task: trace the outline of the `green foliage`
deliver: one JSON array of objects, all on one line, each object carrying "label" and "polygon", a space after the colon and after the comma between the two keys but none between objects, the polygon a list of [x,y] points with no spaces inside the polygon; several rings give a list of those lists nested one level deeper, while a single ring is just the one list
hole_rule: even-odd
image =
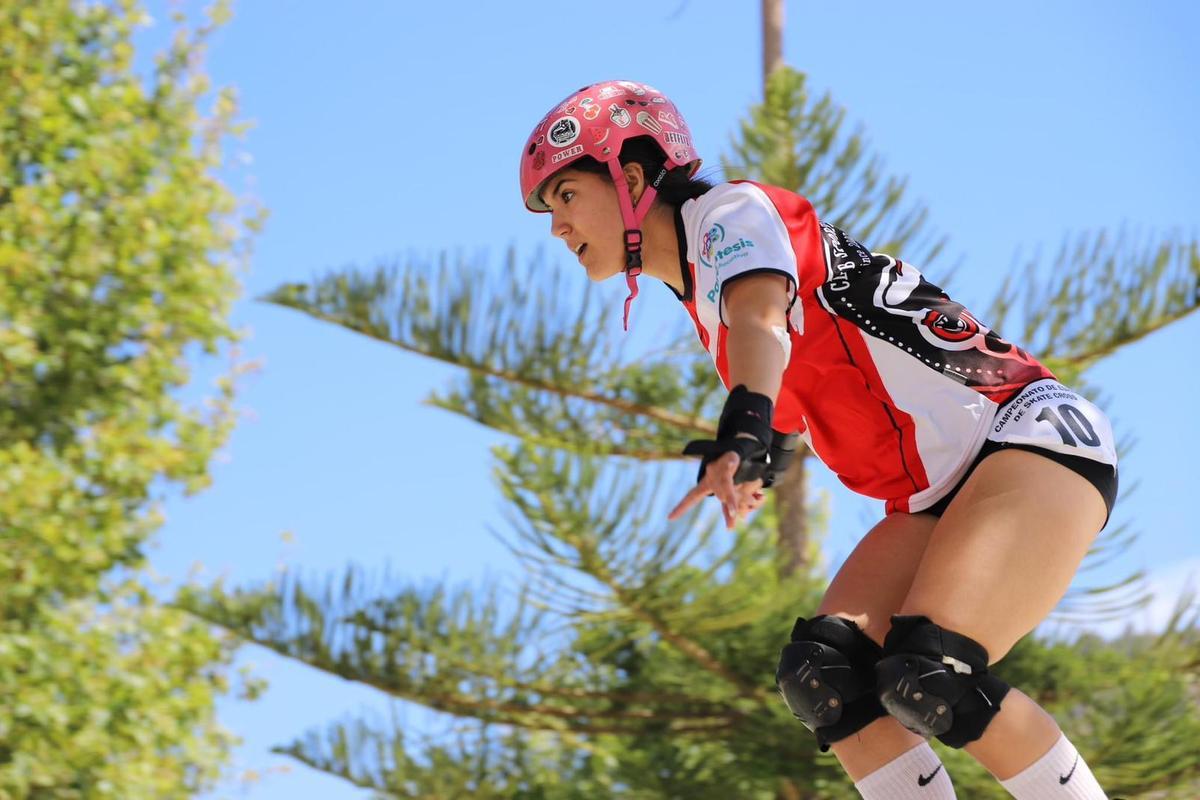
[{"label": "green foliage", "polygon": [[884,175],[882,157],[869,154],[861,129],[847,135],[843,132],[846,113],[828,94],[816,101],[810,98],[805,74],[784,66],[771,73],[763,102],[751,109],[732,144],[732,156],[722,160],[729,178],[747,178],[790,189],[806,197],[819,212],[821,219],[847,232],[877,252],[903,253],[909,261],[928,265],[944,249],[945,239],[927,232],[928,211],[921,203],[905,203],[906,179]]},{"label": "green foliage", "polygon": [[[613,304],[602,302],[599,291],[538,260],[521,265],[512,252],[498,269],[463,261],[452,263],[445,257],[435,270],[415,265],[385,265],[370,273],[347,269],[304,284],[283,285],[264,298],[412,352],[463,367],[468,372],[459,386],[431,398],[432,403],[523,439],[575,451],[648,459],[677,457],[679,428],[712,434],[711,410],[721,402],[712,369],[688,347],[681,370],[675,347],[633,359],[626,353],[627,344],[609,324]],[[517,284],[507,278],[519,270],[526,278]]]},{"label": "green foliage", "polygon": [[1019,334],[1012,337],[1033,353],[1046,354],[1044,362],[1068,385],[1076,384],[1088,368],[1120,347],[1140,339],[1194,311],[1200,302],[1200,244],[1176,234],[1160,240],[1129,241],[1124,233],[1116,235],[1102,230],[1067,240],[1045,264],[1040,258],[1029,259],[1022,268],[1009,272],[986,318],[998,329],[1008,329],[1010,322],[1018,326]]},{"label": "green foliage", "polygon": [[482,797],[664,796],[724,797],[772,797],[780,776],[791,770],[818,775],[831,789],[819,797],[836,797],[847,787],[830,757],[819,757],[810,736],[801,735],[776,695],[766,663],[773,663],[796,606],[811,607],[819,596],[821,580],[807,576],[783,578],[774,567],[773,521],[768,514],[731,534],[721,533],[712,520],[667,525],[650,521],[656,482],[623,477],[618,464],[553,451],[526,449],[496,452],[502,489],[512,504],[515,535],[510,541],[530,577],[514,603],[493,589],[400,588],[389,574],[369,576],[356,569],[322,581],[287,573],[270,585],[227,592],[222,587],[188,592],[178,600],[183,607],[246,638],[320,669],[470,722],[453,727],[450,743],[431,739],[414,744],[400,731],[347,720],[281,749],[306,763],[395,797],[454,796],[451,787]]},{"label": "green foliage", "polygon": [[135,585],[127,583],[110,592],[103,607],[92,600],[79,600],[39,610],[35,617],[4,621],[0,632],[0,695],[7,699],[0,707],[0,798],[186,798],[215,779],[233,738],[214,723],[213,696],[228,691],[229,643],[214,637],[203,624],[177,610],[162,608]]},{"label": "green foliage", "polygon": [[155,500],[173,485],[192,492],[206,486],[208,463],[232,427],[233,374],[221,379],[216,392],[193,406],[178,398],[188,379],[186,354],[217,353],[236,339],[227,318],[237,287],[233,272],[246,253],[246,228],[255,226],[212,173],[222,162],[222,143],[233,130],[233,97],[221,91],[209,116],[197,111],[210,86],[195,64],[210,27],[179,32],[148,77],[134,73],[131,37],[143,15],[133,0],[105,3],[42,0],[0,6],[0,269],[0,556],[0,797],[73,798],[162,798],[187,796],[212,780],[230,742],[213,720],[213,697],[224,690],[229,650],[205,628],[155,604],[138,585],[143,545],[161,522]]}]

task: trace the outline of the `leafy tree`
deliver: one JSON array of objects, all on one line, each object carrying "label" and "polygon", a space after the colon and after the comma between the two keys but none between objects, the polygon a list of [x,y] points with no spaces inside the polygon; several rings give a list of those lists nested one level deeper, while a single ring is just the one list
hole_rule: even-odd
[{"label": "leafy tree", "polygon": [[231,430],[233,374],[223,377],[215,394],[194,405],[179,398],[189,378],[185,355],[200,351],[215,354],[236,339],[227,318],[253,217],[212,174],[222,162],[222,143],[233,130],[234,98],[221,91],[210,115],[197,109],[210,87],[195,62],[214,23],[189,32],[183,26],[147,76],[134,71],[132,36],[143,15],[133,0],[105,3],[43,0],[0,4],[0,258],[0,557],[0,798],[165,798],[186,796],[213,780],[231,741],[214,721],[213,698],[227,689],[230,647],[207,626],[155,601],[142,575],[144,544],[161,523],[157,502],[173,486],[196,492],[207,484],[209,459]]},{"label": "leafy tree", "polygon": [[[447,731],[419,739],[394,721],[348,719],[280,749],[304,763],[390,797],[833,799],[852,792],[832,756],[823,756],[774,693],[772,669],[795,613],[815,607],[824,585],[816,536],[824,523],[821,506],[802,505],[804,537],[788,539],[786,519],[797,507],[772,506],[731,534],[700,511],[678,524],[663,524],[659,487],[677,488],[695,472],[672,465],[682,441],[710,433],[723,396],[705,355],[680,343],[633,357],[599,320],[608,310],[590,286],[577,295],[545,264],[518,267],[512,255],[499,276],[519,269],[534,276],[515,288],[478,264],[385,266],[371,273],[345,269],[309,283],[282,286],[267,299],[406,350],[463,367],[464,377],[432,402],[512,436],[514,443],[494,449],[495,478],[508,504],[510,529],[503,537],[525,568],[520,593],[506,600],[498,588],[421,587],[354,569],[320,580],[287,573],[274,582],[246,589],[197,588],[180,598],[186,608],[280,654],[447,715]],[[1124,794],[1176,787],[1200,772],[1200,754],[1189,748],[1200,728],[1195,703],[1196,639],[1182,623],[1158,641],[1110,644],[1089,637],[1069,644],[1026,639],[1003,664],[1001,672],[1056,712],[1103,782]],[[815,200],[827,218],[880,248],[934,258],[943,241],[927,230],[924,207],[905,202],[903,182],[886,176],[859,136],[842,131],[844,113],[827,97],[812,101],[800,74],[783,68],[773,73],[763,104],[751,110],[725,168],[799,190]],[[1024,327],[1022,334],[1068,381],[1117,348],[1196,309],[1200,261],[1195,244],[1167,241],[1140,252],[1098,236],[1067,254],[1049,279],[1033,264],[1026,319],[1012,320],[1013,288],[1002,290],[992,316]],[[1000,787],[960,752],[946,754],[965,797],[1004,797]],[[1135,598],[1094,590],[1095,596],[1119,609]],[[1096,611],[1088,596],[1074,596],[1075,610]]]}]

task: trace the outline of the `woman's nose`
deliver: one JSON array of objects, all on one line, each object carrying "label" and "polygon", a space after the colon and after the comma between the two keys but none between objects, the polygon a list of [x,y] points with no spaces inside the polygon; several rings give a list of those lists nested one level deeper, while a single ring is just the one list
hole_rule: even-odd
[{"label": "woman's nose", "polygon": [[566,238],[570,230],[569,225],[561,218],[557,214],[553,214],[551,218],[551,227],[552,235],[562,239]]}]

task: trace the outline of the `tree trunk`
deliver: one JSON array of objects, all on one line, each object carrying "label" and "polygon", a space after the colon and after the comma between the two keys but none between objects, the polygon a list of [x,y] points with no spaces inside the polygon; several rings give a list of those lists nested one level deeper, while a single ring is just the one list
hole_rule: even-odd
[{"label": "tree trunk", "polygon": [[808,540],[806,494],[806,470],[809,451],[802,445],[798,449],[793,462],[780,481],[771,489],[775,494],[775,504],[778,525],[777,538],[778,566],[781,576],[792,576],[808,566]]},{"label": "tree trunk", "polygon": [[764,97],[766,91],[767,81],[772,72],[783,65],[783,53],[782,42],[784,19],[784,7],[783,0],[762,0],[763,76],[762,74]]},{"label": "tree trunk", "polygon": [[[808,566],[808,541],[806,495],[806,463],[811,452],[800,442],[790,468],[773,488],[778,528],[777,533],[777,566],[782,577],[795,575]],[[762,0],[762,69],[763,94],[765,99],[768,81],[771,74],[783,65],[782,38],[784,19],[783,0]],[[776,800],[803,800],[803,795],[795,784],[785,778],[776,791]]]},{"label": "tree trunk", "polygon": [[[807,566],[807,546],[808,540],[806,504],[806,462],[809,452],[801,443],[789,470],[772,490],[775,495],[778,529],[777,547],[779,571],[782,576],[791,576]],[[784,19],[784,0],[762,0],[762,16],[763,92],[765,98],[767,82],[772,72],[783,65],[782,42]]]}]

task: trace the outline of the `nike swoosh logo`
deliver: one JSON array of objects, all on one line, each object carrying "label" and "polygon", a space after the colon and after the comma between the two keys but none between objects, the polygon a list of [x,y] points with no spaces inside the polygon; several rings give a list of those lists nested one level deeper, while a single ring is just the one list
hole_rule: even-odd
[{"label": "nike swoosh logo", "polygon": [[1079,759],[1079,756],[1077,755],[1074,763],[1070,771],[1064,776],[1059,776],[1060,785],[1064,785],[1068,783],[1077,767]]},{"label": "nike swoosh logo", "polygon": [[943,764],[939,764],[937,768],[928,776],[918,775],[918,785],[923,787],[930,783],[942,768]]}]

